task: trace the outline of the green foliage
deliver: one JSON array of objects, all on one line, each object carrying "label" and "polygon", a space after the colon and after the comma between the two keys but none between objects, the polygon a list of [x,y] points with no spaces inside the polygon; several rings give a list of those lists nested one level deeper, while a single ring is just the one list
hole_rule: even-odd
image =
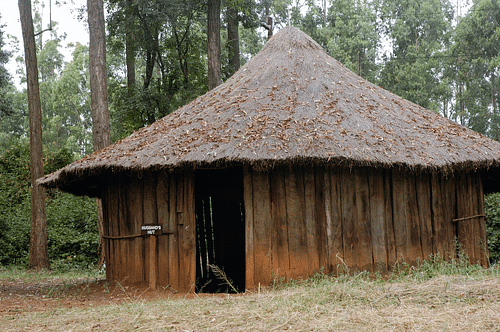
[{"label": "green foliage", "polygon": [[87,267],[97,264],[98,256],[98,233],[97,212],[95,200],[87,197],[79,197],[72,195],[59,192],[56,192],[53,198],[47,202],[47,219],[48,251],[53,267],[60,269],[63,267]]},{"label": "green foliage", "polygon": [[490,263],[500,263],[500,193],[493,193],[485,196],[485,209],[487,232],[488,246],[490,257]]},{"label": "green foliage", "polygon": [[340,61],[347,67],[354,72],[368,80],[374,81],[377,71],[377,67],[375,64],[380,37],[376,29],[376,12],[374,7],[374,3],[368,3],[357,0],[342,0],[333,2],[329,10],[328,18],[329,26],[326,30],[330,36],[326,44],[329,55]]},{"label": "green foliage", "polygon": [[452,67],[455,80],[455,101],[452,111],[452,118],[474,130],[486,135],[494,139],[500,139],[500,115],[498,101],[498,60],[500,56],[500,50],[497,46],[500,42],[500,31],[498,22],[500,22],[500,6],[497,1],[482,0],[475,1],[469,14],[461,19],[457,26],[451,51],[456,58]]},{"label": "green foliage", "polygon": [[[47,226],[49,254],[53,267],[60,269],[72,267],[87,267],[97,263],[98,236],[95,200],[85,197],[77,197],[57,191],[50,191],[47,200]],[[30,169],[29,144],[17,143],[0,156],[0,265],[26,265],[29,253],[30,237]],[[57,151],[44,151],[44,166],[46,173],[55,171],[72,161],[72,153],[65,149]]]},{"label": "green foliage", "polygon": [[26,264],[29,251],[30,225],[30,190],[29,147],[26,145],[18,144],[5,152],[0,158],[0,264]]},{"label": "green foliage", "polygon": [[382,29],[392,44],[392,50],[384,58],[384,64],[379,77],[379,84],[386,89],[400,96],[424,107],[438,112],[443,105],[436,102],[443,91],[443,87],[440,83],[444,73],[443,60],[450,43],[453,13],[451,3],[447,0],[431,0],[417,1],[413,0],[397,1],[381,1],[381,11]]},{"label": "green foliage", "polygon": [[28,261],[30,238],[30,198],[27,193],[19,194],[13,203],[12,190],[0,177],[0,265],[27,265]]},{"label": "green foliage", "polygon": [[[173,1],[157,0],[152,2],[143,0],[131,2],[122,0],[111,0],[109,10],[108,28],[110,32],[108,40],[109,50],[108,54],[110,79],[109,83],[110,99],[110,110],[113,128],[112,137],[116,139],[124,136],[139,128],[150,124],[207,91],[206,68],[206,39],[203,3],[196,1]],[[135,65],[137,79],[134,86],[129,86],[125,76],[126,70],[123,54],[137,54],[132,61]],[[127,35],[133,36],[134,42],[127,44]]]},{"label": "green foliage", "polygon": [[[0,122],[4,116],[12,113],[12,102],[11,97],[8,93],[11,87],[11,79],[10,75],[4,65],[8,62],[11,55],[9,52],[5,50],[5,45],[2,28],[5,26],[0,24]],[[1,14],[0,17],[1,20]]]}]

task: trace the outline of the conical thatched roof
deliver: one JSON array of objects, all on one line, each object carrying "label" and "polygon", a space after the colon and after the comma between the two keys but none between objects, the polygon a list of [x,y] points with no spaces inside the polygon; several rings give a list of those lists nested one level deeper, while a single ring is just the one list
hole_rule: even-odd
[{"label": "conical thatched roof", "polygon": [[276,34],[258,54],[223,84],[169,115],[104,149],[86,157],[40,180],[45,186],[57,186],[71,191],[72,183],[110,171],[182,168],[236,163],[264,167],[272,167],[279,164],[314,163],[351,166],[400,167],[446,173],[462,170],[483,169],[500,165],[500,144],[434,113],[401,98],[361,78],[327,55],[317,43],[296,28],[288,27]]}]

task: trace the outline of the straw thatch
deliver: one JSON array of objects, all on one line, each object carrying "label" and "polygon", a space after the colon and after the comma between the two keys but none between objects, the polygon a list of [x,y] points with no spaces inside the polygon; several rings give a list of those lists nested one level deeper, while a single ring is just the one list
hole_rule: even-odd
[{"label": "straw thatch", "polygon": [[108,147],[41,179],[40,183],[75,192],[84,179],[95,178],[107,171],[167,169],[235,164],[243,164],[266,168],[281,164],[302,163],[314,163],[351,166],[398,167],[444,173],[482,169],[500,166],[500,144],[432,112],[399,97],[361,78],[327,55],[317,43],[296,28],[287,27],[274,36],[258,54],[223,84],[153,124]]}]

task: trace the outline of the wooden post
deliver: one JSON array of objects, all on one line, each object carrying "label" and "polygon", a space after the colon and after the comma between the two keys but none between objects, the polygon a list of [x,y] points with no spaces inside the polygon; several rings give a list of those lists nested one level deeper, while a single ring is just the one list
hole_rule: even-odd
[{"label": "wooden post", "polygon": [[149,235],[149,261],[146,265],[146,270],[149,265],[149,275],[148,273],[149,287],[154,290],[155,290],[157,286],[158,276],[158,251],[157,249],[158,245],[158,241],[157,236],[163,233],[162,224],[145,224],[141,226],[141,233],[144,235]]},{"label": "wooden post", "polygon": [[150,269],[149,270],[149,284],[150,288],[154,290],[157,288],[158,272],[157,261],[158,263],[157,244],[157,236],[155,235],[150,235],[150,246],[149,261],[150,259],[149,265]]}]

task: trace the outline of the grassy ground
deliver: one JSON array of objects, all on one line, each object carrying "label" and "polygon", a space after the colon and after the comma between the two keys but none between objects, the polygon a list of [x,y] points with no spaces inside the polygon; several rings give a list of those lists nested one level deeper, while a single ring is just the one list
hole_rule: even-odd
[{"label": "grassy ground", "polygon": [[[425,331],[500,331],[500,266],[485,269],[458,261],[450,263],[439,261],[424,264],[417,268],[398,266],[390,276],[384,278],[366,273],[348,274],[335,278],[319,275],[306,281],[283,284],[279,280],[271,287],[240,295],[219,294],[211,296],[174,297],[155,301],[146,301],[139,298],[129,297],[125,303],[101,305],[84,309],[71,309],[59,307],[37,312],[27,312],[15,315],[0,316],[0,330],[5,331],[190,331]],[[0,279],[5,280],[8,272],[0,269]],[[19,278],[14,273],[8,278]]]}]

